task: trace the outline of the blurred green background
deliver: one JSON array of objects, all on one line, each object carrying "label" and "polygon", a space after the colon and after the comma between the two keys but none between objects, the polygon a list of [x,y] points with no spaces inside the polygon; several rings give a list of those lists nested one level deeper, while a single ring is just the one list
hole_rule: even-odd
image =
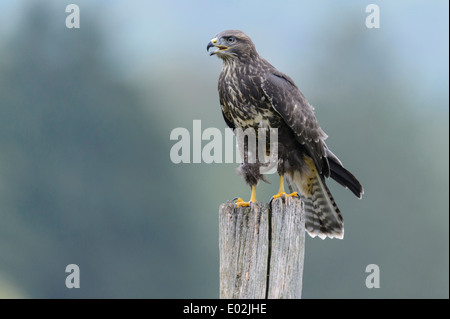
[{"label": "blurred green background", "polygon": [[[252,37],[260,53],[279,69],[291,75],[315,109],[320,124],[329,136],[327,144],[364,185],[366,193],[361,201],[333,182],[328,183],[345,218],[345,240],[306,239],[303,298],[449,298],[449,30],[448,1],[377,1],[381,11],[381,29],[367,29],[365,23],[367,2],[360,1],[177,1],[28,1],[4,0],[0,2],[0,298],[215,298],[219,297],[218,232],[218,205],[239,195],[246,199],[250,192],[235,171],[237,164],[175,164],[170,161],[170,131],[180,126],[192,131],[192,120],[201,119],[203,127],[225,128],[218,102],[217,82],[222,62],[206,53],[206,44],[217,33],[225,29],[242,29]],[[81,270],[81,289],[65,288],[65,266],[75,262]],[[71,2],[78,4],[81,11],[81,29],[66,29],[66,6]],[[366,266],[373,263],[380,267],[380,289],[365,288]],[[257,199],[268,202],[279,186],[275,175],[269,176],[272,183],[259,186]]]}]

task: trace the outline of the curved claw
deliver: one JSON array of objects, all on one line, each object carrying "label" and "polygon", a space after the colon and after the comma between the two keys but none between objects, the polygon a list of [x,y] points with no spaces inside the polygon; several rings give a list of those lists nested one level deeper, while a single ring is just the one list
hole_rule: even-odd
[{"label": "curved claw", "polygon": [[234,208],[243,207],[249,207],[251,202],[244,202],[241,198],[237,198],[235,203]]},{"label": "curved claw", "polygon": [[252,189],[251,196],[250,200],[248,202],[244,202],[241,198],[237,198],[234,208],[240,207],[248,207],[252,204],[250,203],[254,203],[257,201],[256,198],[256,186],[254,185],[252,185]]},{"label": "curved claw", "polygon": [[275,199],[280,198],[285,199],[287,197],[299,197],[298,193],[296,192],[294,192],[290,194],[288,194],[284,192],[279,192],[279,193],[274,195],[273,197],[272,195],[272,200]]}]

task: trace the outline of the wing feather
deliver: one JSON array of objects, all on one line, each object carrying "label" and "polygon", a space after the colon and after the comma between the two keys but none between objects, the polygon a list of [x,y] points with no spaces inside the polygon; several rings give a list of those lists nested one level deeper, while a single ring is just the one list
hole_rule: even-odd
[{"label": "wing feather", "polygon": [[223,117],[227,125],[233,130],[236,128],[233,119],[227,106],[227,102],[223,92],[225,92],[226,88],[226,86],[222,74],[219,78],[218,88],[219,94],[220,104],[222,112]]},{"label": "wing feather", "polygon": [[329,166],[326,157],[324,140],[328,137],[320,127],[315,116],[313,107],[309,103],[290,77],[280,72],[274,70],[267,74],[262,81],[262,89],[267,98],[270,102],[274,110],[279,114],[294,133],[298,142],[305,147],[311,157],[314,161],[319,171],[329,177]]}]

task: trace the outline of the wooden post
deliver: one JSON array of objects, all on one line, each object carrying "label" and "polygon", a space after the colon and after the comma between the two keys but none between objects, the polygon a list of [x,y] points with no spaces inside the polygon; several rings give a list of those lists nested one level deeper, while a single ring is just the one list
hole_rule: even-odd
[{"label": "wooden post", "polygon": [[234,209],[234,202],[230,201],[220,206],[219,216],[220,222],[219,240],[220,256],[220,298],[229,299],[301,298],[305,235],[304,214],[300,199],[291,197],[273,200],[271,204],[256,203],[249,207]]}]

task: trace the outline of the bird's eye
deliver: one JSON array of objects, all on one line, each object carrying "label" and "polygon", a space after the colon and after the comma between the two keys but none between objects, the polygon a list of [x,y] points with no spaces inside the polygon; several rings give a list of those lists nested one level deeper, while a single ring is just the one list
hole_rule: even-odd
[{"label": "bird's eye", "polygon": [[236,40],[236,39],[234,36],[230,36],[227,40],[227,41],[229,44],[233,44]]}]

